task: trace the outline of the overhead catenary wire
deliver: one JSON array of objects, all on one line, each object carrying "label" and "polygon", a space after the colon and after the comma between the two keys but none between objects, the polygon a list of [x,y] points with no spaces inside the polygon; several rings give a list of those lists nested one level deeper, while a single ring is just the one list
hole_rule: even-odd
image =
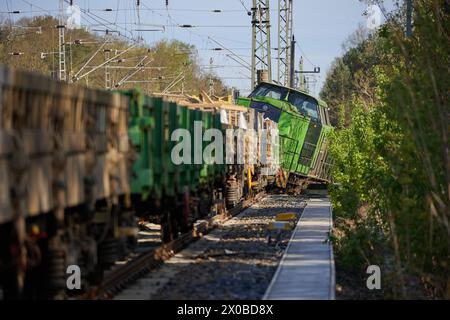
[{"label": "overhead catenary wire", "polygon": [[[131,28],[128,26],[144,26],[144,24],[137,22],[133,17],[133,13],[128,16],[126,24],[119,21],[120,16],[119,11],[132,11],[136,9],[130,9],[134,2],[128,2],[128,8],[121,8],[118,0],[109,11],[116,11],[111,17],[113,19],[107,19],[107,14],[98,15],[98,12],[105,9],[96,9],[85,7],[79,9],[83,13],[81,18],[85,21],[88,28],[92,28],[100,25],[103,32],[116,32],[119,37],[124,39],[128,42],[134,44],[138,43],[140,39],[136,39],[136,33],[150,28]],[[248,45],[247,42],[232,39],[209,33],[203,34],[191,29],[210,28],[250,28],[250,25],[217,24],[191,25],[178,23],[170,13],[173,12],[198,12],[216,14],[231,12],[242,12],[242,9],[234,10],[218,8],[206,9],[172,8],[149,8],[144,1],[141,1],[141,6],[140,10],[150,11],[164,18],[167,18],[169,23],[160,25],[161,27],[178,28],[187,32],[192,35],[200,38],[204,43],[216,38],[229,42],[244,44]],[[247,48],[235,46],[228,46],[223,45],[223,48],[218,47],[216,48],[212,47],[201,48],[199,47],[198,51],[216,51],[222,59],[234,60],[229,57],[233,57],[242,63],[243,65],[234,67],[242,68],[250,63],[242,59],[242,55],[225,54],[227,47],[233,50],[247,50]],[[51,14],[57,10],[49,10],[35,5],[27,0],[20,0],[31,6],[31,10],[17,10],[21,13],[32,13],[45,12]],[[167,15],[160,14],[164,9],[167,13]],[[9,7],[8,11],[15,9]],[[153,31],[165,31],[163,30],[150,30]],[[70,2],[65,0],[66,4]],[[229,63],[225,60],[225,64]]]},{"label": "overhead catenary wire", "polygon": [[74,76],[74,78],[77,78],[78,76],[84,69],[95,57],[101,50],[105,45],[109,43],[109,39],[108,39],[103,43],[99,47],[94,53],[78,71]]},{"label": "overhead catenary wire", "polygon": [[6,0],[6,4],[8,12],[9,20],[10,28],[12,28],[13,24],[13,20],[11,16],[9,5],[9,1],[7,0]]},{"label": "overhead catenary wire", "polygon": [[118,53],[113,57],[109,59],[85,73],[84,74],[77,77],[75,77],[74,81],[76,81],[80,80],[88,75],[93,72],[97,70],[113,60],[127,52],[133,48],[136,47],[136,44],[133,44],[126,49]]},{"label": "overhead catenary wire", "polygon": [[[203,14],[208,13],[214,14],[229,13],[241,13],[243,10],[234,10],[212,9],[190,9],[186,8],[184,9],[170,9],[171,11],[178,12],[182,12],[199,13]],[[48,12],[46,13],[54,12],[58,12],[58,10],[50,9],[42,9],[38,10],[18,10],[4,11],[0,11],[0,13],[6,14],[10,13],[19,14],[24,14],[39,13]],[[89,12],[111,12],[116,13],[116,18],[119,12],[133,12],[135,9],[128,9],[122,8],[118,9],[106,8],[104,9],[89,9]],[[142,8],[141,11],[166,11],[166,8],[151,8],[153,9],[146,8]],[[277,10],[269,10],[274,12]]]},{"label": "overhead catenary wire", "polygon": [[301,52],[303,56],[313,67],[317,67],[317,64],[314,64],[308,57],[298,43],[298,41],[295,42],[295,43],[297,47]]},{"label": "overhead catenary wire", "polygon": [[[203,39],[204,40],[210,41],[214,41],[218,42],[212,36],[208,35],[203,35],[197,32],[192,31],[189,27],[190,32],[195,35]],[[232,56],[237,56],[237,59],[235,58],[231,59],[238,63],[246,67],[247,68],[251,68],[249,63],[241,58],[238,57],[238,55],[237,55],[232,52],[231,51]],[[168,14],[169,19],[173,24],[178,25],[180,24]],[[153,10],[146,5],[144,1],[142,1],[142,6],[154,12],[154,10]],[[221,44],[218,44],[221,46],[225,48],[227,48]],[[156,12],[158,15],[162,16],[162,15]],[[181,28],[184,29],[186,28]]]},{"label": "overhead catenary wire", "polygon": [[[32,8],[33,6],[41,10],[50,14],[52,14],[52,11],[47,9],[45,9],[26,0],[20,0],[23,2],[31,6]],[[57,12],[60,10],[55,10],[53,12]]]},{"label": "overhead catenary wire", "polygon": [[246,6],[243,0],[238,0],[248,15],[252,13],[251,12]]},{"label": "overhead catenary wire", "polygon": [[[226,9],[228,10],[218,9],[197,9],[181,8],[175,9],[171,8],[170,11],[179,12],[188,12],[209,13],[233,13],[240,12],[243,10],[232,10]],[[132,11],[132,9],[125,9],[123,8],[119,9],[105,8],[103,9],[91,9],[91,11],[102,11],[106,12],[123,11]],[[167,8],[143,8],[140,10],[147,11],[167,11]]]},{"label": "overhead catenary wire", "polygon": [[203,25],[181,24],[174,24],[170,25],[166,24],[149,24],[145,23],[127,22],[122,22],[114,23],[110,22],[108,23],[91,24],[91,28],[93,26],[98,26],[103,25],[101,26],[111,25],[115,26],[120,25],[126,25],[147,26],[169,27],[189,28],[250,28],[250,26],[246,25]]}]

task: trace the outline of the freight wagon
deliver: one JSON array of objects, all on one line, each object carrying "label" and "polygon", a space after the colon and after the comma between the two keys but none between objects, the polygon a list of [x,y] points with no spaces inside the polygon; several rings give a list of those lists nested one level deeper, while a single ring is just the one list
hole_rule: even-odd
[{"label": "freight wagon", "polygon": [[[253,109],[227,104],[182,104],[158,97],[148,96],[138,89],[119,92],[96,90],[59,82],[37,74],[0,66],[0,287],[6,297],[54,297],[64,293],[67,266],[76,265],[81,267],[84,288],[101,281],[103,271],[135,247],[138,229],[137,219],[156,218],[162,227],[162,240],[166,242],[174,239],[182,232],[190,229],[195,220],[209,214],[220,206],[233,206],[242,198],[266,186],[270,176],[264,170],[274,173],[278,168],[278,163],[266,154],[276,154],[277,144],[272,142],[278,125]],[[176,129],[184,129],[195,136],[195,127],[200,125],[202,132],[212,128],[223,134],[224,148],[233,152],[223,154],[221,163],[203,162],[174,164],[171,152],[179,141],[172,139]],[[205,149],[210,142],[201,138],[200,150]],[[237,130],[238,134],[226,135],[229,129]],[[197,149],[193,138],[191,152]],[[241,151],[241,161],[235,161]]]}]

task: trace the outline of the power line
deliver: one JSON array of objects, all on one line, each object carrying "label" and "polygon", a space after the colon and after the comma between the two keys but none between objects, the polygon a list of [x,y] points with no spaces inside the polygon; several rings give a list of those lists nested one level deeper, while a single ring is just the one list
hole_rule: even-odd
[{"label": "power line", "polygon": [[241,4],[244,9],[249,16],[251,13],[251,12],[246,6],[243,0],[238,0]]},{"label": "power line", "polygon": [[[142,25],[138,20],[131,18],[126,24],[118,22],[119,12],[133,11],[136,15],[136,9],[124,8],[120,8],[120,1],[117,1],[117,7],[107,11],[116,11],[112,22],[103,15],[99,16],[97,13],[105,10],[86,8],[79,8],[83,14],[82,17],[89,29],[95,26],[101,26],[105,28],[105,33],[110,32],[117,32],[118,36],[123,38],[133,43],[139,43],[139,39],[136,41],[134,30],[126,27],[132,25]],[[182,8],[178,9],[166,8],[167,15],[160,14],[161,8],[150,8],[142,1],[140,10],[150,11],[163,18],[167,18],[169,23],[160,25],[164,27],[170,27],[184,29],[192,35],[194,35],[207,42],[213,37],[191,30],[197,28],[247,28],[250,26],[244,25],[223,25],[219,24],[203,25],[184,25],[177,22],[170,13],[171,11],[176,12],[198,12],[216,14],[238,12],[243,10],[208,9],[194,9]],[[32,8],[29,10],[20,11],[16,14],[35,13],[44,12],[53,15],[58,10],[49,10],[34,4],[27,0],[21,0]],[[241,41],[224,37],[218,36],[216,38],[235,43],[248,44],[248,42]],[[209,47],[201,50],[216,51],[220,54],[220,48],[213,48]],[[236,46],[230,50],[248,50],[248,48]],[[240,1],[245,10],[245,3]],[[13,8],[8,7],[8,13]],[[71,3],[67,0],[63,0],[67,3]],[[224,58],[230,58],[227,54]],[[229,62],[224,61],[226,65]],[[234,66],[238,68],[243,66]],[[126,2],[130,5],[133,4]]]},{"label": "power line", "polygon": [[[180,24],[175,24],[171,25],[163,24],[148,24],[142,23],[142,24],[134,22],[119,22],[115,23],[109,22],[111,23],[103,24],[104,23],[100,24],[104,26],[107,25],[115,25],[113,26],[122,25],[132,25],[153,26],[173,27],[186,28],[248,28],[251,26],[245,25],[202,25]],[[93,26],[99,26],[97,25],[90,25]]]},{"label": "power line", "polygon": [[[0,14],[26,14],[35,13],[52,12],[58,12],[58,10],[16,10],[7,8],[8,11],[0,11]],[[8,2],[8,0],[6,1]],[[8,3],[7,4],[8,7]]]},{"label": "power line", "polygon": [[[243,10],[234,10],[212,9],[208,10],[194,9],[170,9],[171,11],[178,12],[182,12],[203,13],[201,14],[208,13],[216,14],[225,13],[241,13]],[[45,12],[49,13],[53,12],[57,12],[59,10],[47,9],[43,9],[39,10],[21,10],[1,11],[0,13],[6,14],[10,13],[19,14],[40,13]],[[89,9],[89,12],[115,12],[117,17],[117,13],[122,12],[135,11],[135,9],[128,9],[122,8],[116,9],[107,8],[103,9]],[[142,8],[141,11],[166,11],[166,8],[151,8],[153,9],[146,8]],[[274,12],[277,10],[269,10]]]},{"label": "power line", "polygon": [[312,62],[305,53],[299,45],[297,40],[296,44],[297,48],[302,52],[303,56],[312,66],[317,67],[317,65]]},{"label": "power line", "polygon": [[[180,8],[178,9],[170,9],[170,11],[181,12],[188,12],[209,13],[229,13],[240,12],[243,10],[233,10],[211,9],[194,9],[184,8]],[[134,9],[116,9],[106,8],[104,9],[92,9],[89,11],[101,11],[105,12],[124,11],[131,11]],[[150,11],[167,11],[167,8],[144,8],[141,10]]]},{"label": "power line", "polygon": [[[203,35],[199,33],[195,32],[190,29],[189,30],[191,33],[205,40],[210,41],[208,40],[214,41],[220,45],[222,47],[227,48],[221,44],[220,44],[212,37],[208,35]],[[246,67],[247,67],[248,63],[249,62],[244,61],[244,64],[241,59],[235,60],[236,59],[231,59],[233,60]],[[179,25],[179,23],[168,14],[168,16],[169,20],[173,23],[177,25]],[[149,10],[154,12],[154,10],[153,10],[150,8],[142,1],[142,5]],[[162,15],[156,12],[155,13],[158,15],[163,17]],[[189,29],[183,28],[181,28],[187,30]],[[234,54],[234,53],[232,54],[236,56],[238,56]],[[169,9],[166,10],[169,11]]]},{"label": "power line", "polygon": [[49,10],[43,8],[30,2],[26,0],[20,0],[23,2],[31,6],[32,8],[33,6],[41,10],[49,13],[51,14],[53,13]]},{"label": "power line", "polygon": [[8,12],[10,27],[11,28],[12,28],[12,24],[13,20],[12,20],[10,11],[9,6],[9,0],[6,0],[6,4]]}]

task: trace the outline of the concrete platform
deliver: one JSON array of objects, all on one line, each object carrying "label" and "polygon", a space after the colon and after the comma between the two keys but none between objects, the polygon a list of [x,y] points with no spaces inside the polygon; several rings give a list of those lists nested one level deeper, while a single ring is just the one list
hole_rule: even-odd
[{"label": "concrete platform", "polygon": [[332,227],[332,214],[331,205],[327,197],[309,199],[302,215],[296,226],[282,259],[274,276],[263,298],[265,300],[327,300],[335,298],[335,272],[333,250],[332,246],[328,241],[330,231]]}]

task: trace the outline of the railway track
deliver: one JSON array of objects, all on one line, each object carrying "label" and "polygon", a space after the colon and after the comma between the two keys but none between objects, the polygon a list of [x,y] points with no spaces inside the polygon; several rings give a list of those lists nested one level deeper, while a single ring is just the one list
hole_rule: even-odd
[{"label": "railway track", "polygon": [[243,200],[224,214],[214,216],[205,220],[202,220],[196,223],[192,232],[188,232],[181,235],[176,239],[169,243],[154,247],[144,251],[131,258],[122,265],[117,267],[107,274],[105,278],[100,285],[91,288],[85,293],[76,298],[80,299],[95,300],[110,299],[133,282],[161,264],[161,263],[175,255],[175,254],[219,225],[230,219],[249,207],[254,203],[264,197],[265,192],[261,192],[250,198]]},{"label": "railway track", "polygon": [[257,300],[262,298],[289,242],[292,230],[285,230],[277,241],[273,241],[269,244],[267,240],[269,223],[274,221],[277,213],[295,212],[299,218],[305,205],[304,197],[274,194],[268,194],[264,198],[245,209],[239,211],[237,215],[220,224],[214,229],[167,260],[158,268],[141,277],[112,298],[116,300],[189,300],[193,299],[208,300],[225,300],[232,299]]}]

